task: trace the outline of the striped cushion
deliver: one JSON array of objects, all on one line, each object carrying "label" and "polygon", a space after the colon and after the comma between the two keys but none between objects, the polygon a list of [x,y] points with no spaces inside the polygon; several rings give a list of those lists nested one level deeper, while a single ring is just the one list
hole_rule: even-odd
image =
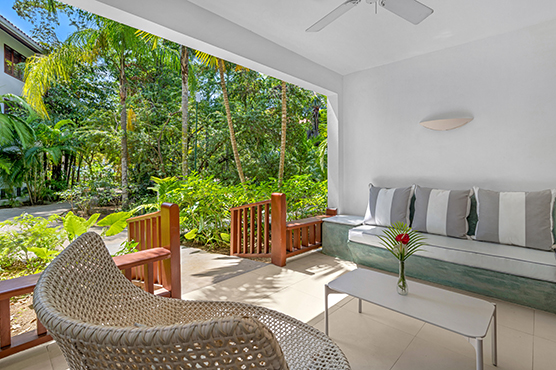
[{"label": "striped cushion", "polygon": [[475,188],[477,203],[478,221],[476,229],[476,239],[479,240],[520,246],[544,250],[551,250],[554,243],[552,231],[553,224],[552,213],[556,190],[547,190],[535,192],[497,192],[483,189]]},{"label": "striped cushion", "polygon": [[402,222],[409,226],[409,207],[411,198],[414,190],[413,186],[402,188],[384,188],[376,187],[370,184],[369,196],[369,200],[364,222],[366,225],[389,226],[397,222]]},{"label": "striped cushion", "polygon": [[467,237],[468,227],[467,218],[469,214],[471,202],[470,198],[473,194],[473,190],[444,190],[428,188],[416,186],[415,195],[415,212],[412,226],[414,230],[418,231],[447,236],[463,238]]}]

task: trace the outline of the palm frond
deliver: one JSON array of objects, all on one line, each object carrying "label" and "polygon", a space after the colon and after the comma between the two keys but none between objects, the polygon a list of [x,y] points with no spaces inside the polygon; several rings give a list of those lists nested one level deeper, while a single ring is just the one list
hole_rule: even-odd
[{"label": "palm frond", "polygon": [[[419,250],[425,243],[425,238],[420,234],[413,230],[407,225],[401,222],[398,222],[384,230],[384,236],[378,236],[383,246],[400,261],[404,261]],[[396,240],[396,237],[401,234],[407,234],[409,237],[409,241],[406,245],[402,245],[402,243]]]}]

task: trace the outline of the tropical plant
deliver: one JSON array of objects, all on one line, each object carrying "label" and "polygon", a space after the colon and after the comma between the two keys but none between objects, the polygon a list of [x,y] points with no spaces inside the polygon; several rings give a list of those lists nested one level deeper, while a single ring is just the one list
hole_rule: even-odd
[{"label": "tropical plant", "polygon": [[309,175],[295,176],[284,181],[281,188],[277,185],[277,180],[273,179],[259,183],[251,182],[235,185],[226,185],[212,177],[203,178],[198,173],[192,173],[186,179],[170,178],[151,178],[155,184],[151,189],[157,192],[156,202],[139,205],[135,211],[139,212],[157,210],[163,202],[176,203],[180,209],[180,224],[186,240],[194,240],[203,244],[225,244],[229,242],[230,224],[230,208],[249,203],[270,199],[272,192],[283,191],[287,194],[288,209],[287,220],[297,219],[324,213],[327,205],[327,181],[315,182],[311,180]]},{"label": "tropical plant", "polygon": [[[5,267],[11,265],[16,261],[22,260],[26,264],[31,264],[33,269],[43,266],[53,258],[61,247],[65,238],[64,233],[59,226],[54,226],[55,223],[61,219],[56,214],[47,218],[38,217],[25,213],[12,219],[4,221],[0,223],[0,229],[7,229],[0,233],[0,267]],[[32,263],[34,257],[39,258],[39,265],[35,267]]]},{"label": "tropical plant", "polygon": [[[30,105],[24,99],[10,94],[0,96],[0,101],[6,105],[5,113],[0,113],[0,178],[9,188],[20,187],[25,184],[28,192],[30,203],[35,204],[47,198],[52,198],[57,183],[66,180],[66,187],[73,168],[69,165],[78,150],[78,144],[73,138],[72,134],[73,122],[66,120],[55,122],[43,120]],[[61,164],[63,158],[64,169]]]},{"label": "tropical plant", "polygon": [[127,207],[129,199],[128,180],[128,108],[127,104],[128,94],[128,75],[126,74],[128,63],[136,62],[149,52],[149,45],[136,35],[136,29],[102,17],[90,15],[90,28],[78,30],[71,35],[51,53],[45,56],[35,56],[28,58],[25,74],[26,75],[23,93],[33,107],[44,116],[48,116],[43,98],[50,87],[59,81],[68,81],[80,63],[94,64],[100,60],[110,65],[117,73],[117,79],[119,86],[121,139],[121,168],[122,202],[123,208]]},{"label": "tropical plant", "polygon": [[63,219],[63,227],[66,234],[67,238],[70,242],[82,234],[86,233],[97,221],[100,215],[99,213],[93,214],[87,219],[77,216],[70,210]]}]

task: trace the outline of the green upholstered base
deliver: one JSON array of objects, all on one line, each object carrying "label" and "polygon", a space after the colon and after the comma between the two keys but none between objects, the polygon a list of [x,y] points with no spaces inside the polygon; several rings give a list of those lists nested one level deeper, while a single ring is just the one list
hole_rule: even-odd
[{"label": "green upholstered base", "polygon": [[[452,263],[414,255],[406,263],[406,275],[412,277],[455,288],[551,312],[556,314],[556,284],[548,282]],[[369,267],[397,273],[398,269],[398,261],[385,249],[359,243],[348,241],[348,232],[353,226],[324,222],[323,227],[323,253]]]}]

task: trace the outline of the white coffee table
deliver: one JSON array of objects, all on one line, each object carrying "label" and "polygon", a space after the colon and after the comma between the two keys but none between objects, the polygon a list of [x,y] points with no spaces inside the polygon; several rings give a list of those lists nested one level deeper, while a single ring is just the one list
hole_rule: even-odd
[{"label": "white coffee table", "polygon": [[397,277],[365,269],[357,269],[345,274],[325,285],[325,331],[327,335],[329,331],[328,320],[328,295],[332,293],[347,294],[359,299],[359,313],[361,313],[363,300],[456,333],[466,337],[476,350],[476,370],[483,370],[483,340],[487,333],[490,324],[493,324],[492,341],[492,364],[497,366],[497,346],[496,305],[483,300],[412,281],[409,284],[409,294],[405,296],[399,295],[396,290]]}]

